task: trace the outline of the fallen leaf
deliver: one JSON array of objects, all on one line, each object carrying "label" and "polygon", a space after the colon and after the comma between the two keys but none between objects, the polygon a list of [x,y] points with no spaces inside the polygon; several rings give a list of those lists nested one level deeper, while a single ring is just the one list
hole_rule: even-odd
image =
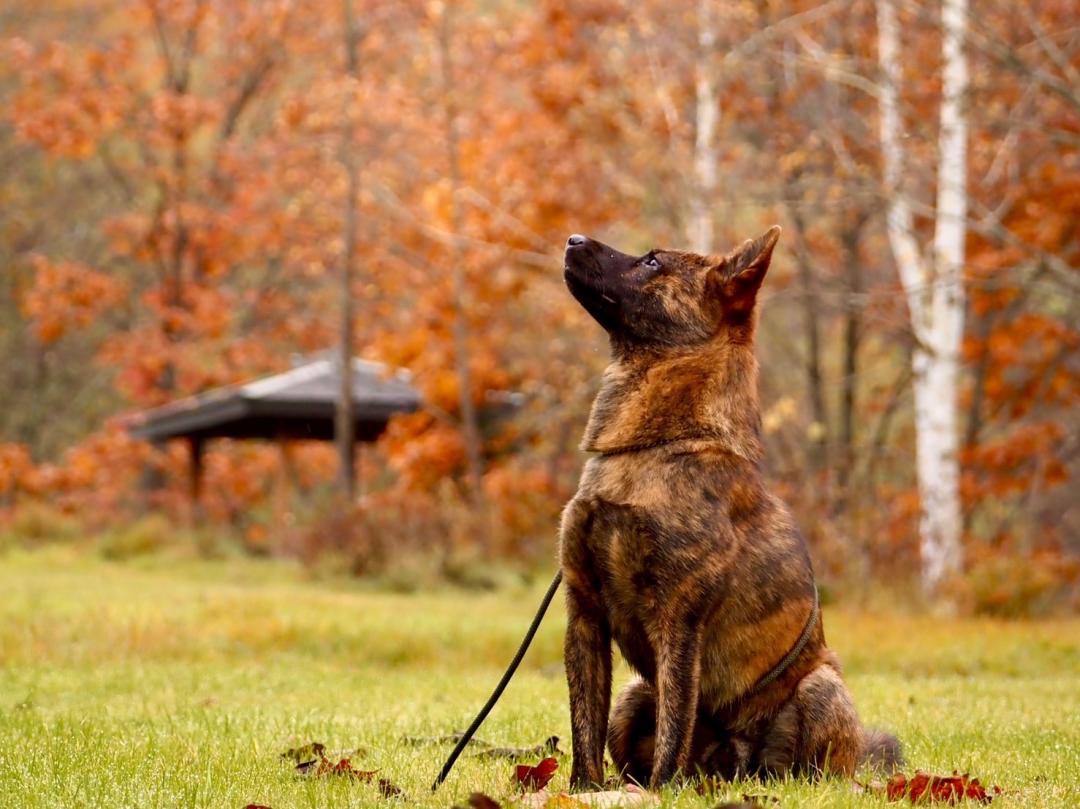
[{"label": "fallen leaf", "polygon": [[306,775],[313,774],[322,760],[323,759],[313,759],[311,760],[298,763],[295,768],[296,772],[301,775]]},{"label": "fallen leaf", "polygon": [[[954,804],[964,800],[971,800],[983,803],[990,803],[994,798],[1002,793],[1000,787],[994,786],[989,789],[980,784],[979,779],[955,772],[950,776],[931,775],[922,771],[918,771],[909,779],[902,773],[893,774],[884,786],[884,791],[888,800],[893,801],[902,800],[906,795],[912,803],[920,802],[934,802]],[[859,785],[870,791],[882,791],[879,784]]]},{"label": "fallen leaf", "polygon": [[383,797],[390,798],[406,798],[405,792],[400,788],[387,779],[381,778],[377,781],[379,790]]},{"label": "fallen leaf", "polygon": [[540,744],[529,747],[495,747],[475,753],[475,757],[486,758],[497,758],[518,759],[539,756],[545,756],[555,753],[562,754],[558,747],[559,741],[559,736],[552,736]]},{"label": "fallen leaf", "polygon": [[525,765],[517,765],[515,772],[515,782],[523,791],[536,792],[544,788],[554,775],[559,766],[557,760],[552,757],[546,757],[535,766]]},{"label": "fallen leaf", "polygon": [[[409,736],[403,737],[403,741],[407,744],[413,746],[418,746],[440,744],[456,744],[463,738],[464,732],[457,731],[451,734],[439,736]],[[479,747],[489,748],[494,746],[491,743],[473,736],[466,745],[468,746],[473,745]]]},{"label": "fallen leaf", "polygon": [[271,807],[265,805],[252,803],[245,806],[244,809],[271,809]]},{"label": "fallen leaf", "polygon": [[299,763],[295,768],[298,774],[309,777],[318,777],[330,775],[339,776],[347,776],[366,783],[370,783],[378,770],[363,771],[354,767],[349,758],[342,758],[335,763],[330,759],[323,757],[319,759]]},{"label": "fallen leaf", "polygon": [[318,742],[312,742],[297,748],[291,748],[282,753],[281,757],[292,761],[298,765],[305,762],[316,761],[325,755],[325,745]]},{"label": "fallen leaf", "polygon": [[327,768],[331,761],[327,759],[322,760],[320,769],[334,775],[351,777],[369,784],[378,770],[364,771],[356,769],[348,758],[342,758],[335,764]]}]

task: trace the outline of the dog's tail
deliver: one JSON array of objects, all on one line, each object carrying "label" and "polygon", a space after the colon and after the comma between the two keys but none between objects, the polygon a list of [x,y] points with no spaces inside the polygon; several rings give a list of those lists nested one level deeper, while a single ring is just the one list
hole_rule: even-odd
[{"label": "dog's tail", "polygon": [[893,772],[902,768],[904,763],[901,745],[898,739],[893,735],[874,728],[864,728],[862,749],[859,764],[886,772]]}]

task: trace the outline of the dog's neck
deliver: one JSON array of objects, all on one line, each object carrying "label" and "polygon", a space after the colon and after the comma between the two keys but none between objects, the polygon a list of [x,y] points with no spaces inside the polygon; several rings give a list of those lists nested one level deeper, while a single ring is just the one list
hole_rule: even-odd
[{"label": "dog's neck", "polygon": [[605,454],[620,453],[683,441],[708,441],[755,464],[763,455],[757,394],[757,365],[751,346],[718,342],[704,349],[681,355],[660,357],[636,353],[616,357],[605,371],[599,393],[594,401],[582,445],[582,450]]}]

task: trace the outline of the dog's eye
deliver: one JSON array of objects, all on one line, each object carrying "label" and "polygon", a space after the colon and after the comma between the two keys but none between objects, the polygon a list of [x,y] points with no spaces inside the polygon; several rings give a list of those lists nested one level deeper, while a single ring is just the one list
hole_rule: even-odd
[{"label": "dog's eye", "polygon": [[642,262],[643,266],[651,270],[657,270],[661,267],[659,260],[653,255],[649,255]]}]

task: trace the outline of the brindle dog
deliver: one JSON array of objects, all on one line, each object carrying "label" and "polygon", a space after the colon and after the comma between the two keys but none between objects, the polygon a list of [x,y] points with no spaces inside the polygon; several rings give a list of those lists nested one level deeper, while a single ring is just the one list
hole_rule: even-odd
[{"label": "brindle dog", "polygon": [[[765,488],[761,474],[762,447],[754,350],[755,300],[781,229],[775,227],[721,259],[663,249],[632,257],[577,234],[568,239],[564,278],[572,294],[609,334],[613,357],[593,406],[582,448],[597,454],[586,463],[578,491],[563,514],[560,551],[568,614],[565,654],[573,734],[572,786],[581,790],[603,782],[604,743],[624,777],[656,788],[681,773],[734,777],[744,773],[852,773],[862,761],[896,765],[900,749],[894,737],[863,730],[816,611],[815,581],[806,545],[785,505]],[[609,718],[613,639],[638,676],[621,693]],[[805,644],[774,681],[760,684],[803,638]]]}]

